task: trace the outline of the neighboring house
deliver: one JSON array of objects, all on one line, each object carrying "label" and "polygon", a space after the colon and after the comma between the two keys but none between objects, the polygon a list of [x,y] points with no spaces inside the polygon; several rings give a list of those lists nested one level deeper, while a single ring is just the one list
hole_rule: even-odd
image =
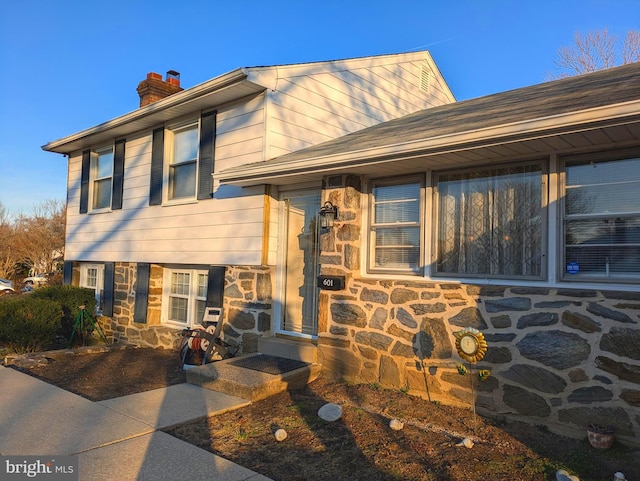
[{"label": "neighboring house", "polygon": [[[458,376],[454,332],[468,326],[481,330],[490,345],[486,356],[476,367],[492,369],[489,380],[475,383],[476,405],[485,412],[525,419],[570,434],[581,433],[589,423],[614,424],[619,438],[634,442],[640,433],[640,293],[640,63],[456,103],[426,52],[351,60],[237,70],[90,129],[46,145],[45,150],[69,154],[69,197],[65,271],[67,281],[104,291],[102,307],[108,333],[116,339],[147,345],[173,346],[180,328],[200,322],[206,306],[222,306],[226,338],[242,342],[244,351],[310,356],[335,376],[409,390],[438,401],[471,403],[470,376]],[[172,76],[162,85],[179,83]]]}]

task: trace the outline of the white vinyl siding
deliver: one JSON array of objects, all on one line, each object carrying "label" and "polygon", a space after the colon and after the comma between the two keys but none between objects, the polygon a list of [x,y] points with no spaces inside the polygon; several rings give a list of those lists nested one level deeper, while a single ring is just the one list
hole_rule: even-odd
[{"label": "white vinyl siding", "polygon": [[[214,166],[216,172],[269,158],[329,139],[417,109],[449,102],[453,100],[439,74],[443,94],[427,95],[419,89],[420,68],[426,53],[412,53],[342,61],[247,69],[249,79],[266,86],[268,91],[215,107],[217,112]],[[68,258],[92,261],[145,262],[168,263],[261,265],[265,256],[272,262],[276,253],[277,202],[271,202],[269,217],[264,213],[265,199],[263,187],[241,188],[213,183],[213,198],[204,202],[177,199],[162,206],[149,206],[149,198],[152,134],[150,130],[126,135],[123,207],[107,216],[81,216],[77,213],[80,196],[81,152],[74,153],[69,160],[66,254]],[[268,247],[263,244],[264,218],[270,218]],[[385,85],[385,80],[398,78],[398,87]],[[170,153],[165,150],[164,168],[167,173]],[[402,107],[395,108],[393,101],[395,91]],[[321,93],[313,92],[315,86],[325,85]],[[185,121],[197,119],[196,112],[191,118],[186,111]],[[167,129],[186,125],[167,123]],[[337,96],[341,89],[347,93]]]},{"label": "white vinyl siding", "polygon": [[[323,142],[395,118],[423,109],[452,102],[453,98],[435,66],[425,59],[424,53],[402,56],[380,56],[363,61],[357,60],[286,66],[278,68],[277,90],[268,94],[270,99],[266,158],[270,158]],[[431,91],[427,93],[420,89],[422,69],[425,63],[432,67]]]}]

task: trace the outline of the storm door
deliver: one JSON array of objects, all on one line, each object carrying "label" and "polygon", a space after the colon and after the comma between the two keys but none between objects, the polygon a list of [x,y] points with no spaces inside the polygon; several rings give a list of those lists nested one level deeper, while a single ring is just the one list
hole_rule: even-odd
[{"label": "storm door", "polygon": [[284,272],[280,332],[293,335],[312,336],[317,336],[317,311],[318,291],[317,284],[319,247],[319,228],[317,220],[320,204],[320,193],[306,193],[298,195],[285,195],[282,199],[284,210],[283,220],[285,225],[281,256],[284,263]]}]

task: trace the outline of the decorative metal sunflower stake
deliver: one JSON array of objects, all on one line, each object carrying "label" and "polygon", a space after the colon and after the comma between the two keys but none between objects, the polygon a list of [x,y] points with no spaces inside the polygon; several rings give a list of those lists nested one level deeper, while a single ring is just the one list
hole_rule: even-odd
[{"label": "decorative metal sunflower stake", "polygon": [[[471,327],[467,327],[452,334],[456,339],[456,348],[458,353],[461,358],[469,363],[469,370],[461,362],[456,365],[459,375],[466,375],[471,369],[471,364],[482,360],[486,353],[488,346],[483,334],[477,329]],[[471,375],[471,387],[473,402],[474,428],[474,435],[476,432],[476,420],[475,397],[473,377]],[[477,370],[477,375],[480,381],[486,381],[490,376],[491,372],[487,369]]]}]

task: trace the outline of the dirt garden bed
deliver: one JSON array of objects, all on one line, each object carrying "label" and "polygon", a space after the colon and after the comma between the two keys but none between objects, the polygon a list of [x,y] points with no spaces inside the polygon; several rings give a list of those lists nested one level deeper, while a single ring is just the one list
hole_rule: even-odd
[{"label": "dirt garden bed", "polygon": [[[585,440],[575,440],[556,435],[543,428],[520,423],[504,424],[478,416],[474,434],[474,419],[471,409],[449,407],[410,396],[402,392],[382,389],[378,386],[330,382],[321,377],[303,391],[277,395],[236,411],[171,428],[168,433],[274,479],[283,481],[322,480],[440,480],[444,481],[501,480],[556,480],[556,470],[563,469],[578,476],[581,481],[613,479],[613,472],[622,471],[629,480],[640,480],[640,453],[617,443],[610,450],[595,450]],[[107,399],[186,381],[175,351],[128,348],[103,352],[68,354],[58,351],[18,369],[93,400]],[[343,410],[341,419],[335,422],[322,421],[317,415],[318,408],[329,402],[339,404]],[[395,431],[388,426],[393,418],[405,423],[403,429]],[[287,438],[279,443],[273,433],[280,428],[287,432]],[[463,438],[470,438],[475,444],[470,449],[458,445]]]}]

